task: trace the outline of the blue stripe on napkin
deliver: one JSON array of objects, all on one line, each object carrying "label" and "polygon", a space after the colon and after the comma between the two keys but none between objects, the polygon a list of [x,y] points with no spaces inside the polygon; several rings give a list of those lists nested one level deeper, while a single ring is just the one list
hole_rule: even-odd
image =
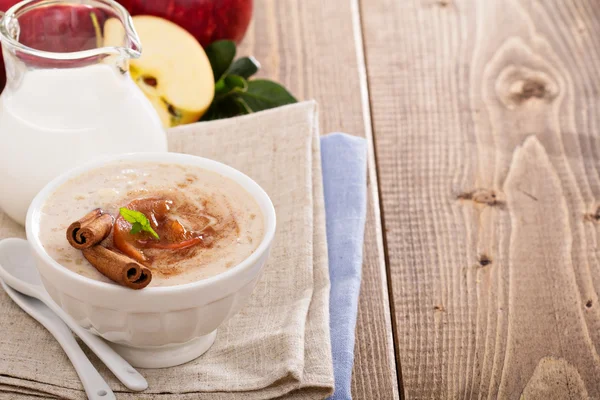
[{"label": "blue stripe on napkin", "polygon": [[331,290],[330,295],[330,325],[335,385],[335,391],[330,400],[351,400],[351,380],[354,355],[355,330],[358,300],[361,279],[362,253],[366,212],[366,165],[367,155],[365,139],[355,137],[339,133],[334,133],[321,138],[322,167],[324,190]]}]

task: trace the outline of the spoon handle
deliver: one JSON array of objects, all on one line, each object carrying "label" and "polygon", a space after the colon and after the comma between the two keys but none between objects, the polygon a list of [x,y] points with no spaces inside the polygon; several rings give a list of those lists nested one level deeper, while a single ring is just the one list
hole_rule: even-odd
[{"label": "spoon handle", "polygon": [[76,321],[51,299],[49,295],[43,294],[43,301],[48,307],[62,319],[65,323],[98,357],[129,390],[140,391],[147,389],[148,384],[144,377],[136,370],[124,359],[118,354],[104,341],[99,337],[82,328]]},{"label": "spoon handle", "polygon": [[36,299],[24,295],[7,286],[2,281],[2,286],[6,292],[13,300],[18,305],[26,312],[39,322],[52,334],[63,349],[70,360],[82,383],[88,398],[92,400],[114,400],[115,396],[110,387],[91,363],[85,354],[82,350],[69,329],[62,320],[45,305]]},{"label": "spoon handle", "polygon": [[55,331],[46,327],[54,336],[63,348],[68,357],[71,361],[85,389],[88,399],[93,400],[112,400],[116,399],[114,394],[106,382],[91,363],[74,338],[70,330],[61,322],[62,328]]}]

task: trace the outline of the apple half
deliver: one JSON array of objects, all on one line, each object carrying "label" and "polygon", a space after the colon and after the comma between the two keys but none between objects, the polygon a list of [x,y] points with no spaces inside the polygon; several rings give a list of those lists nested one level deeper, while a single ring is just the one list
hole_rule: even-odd
[{"label": "apple half", "polygon": [[[214,94],[214,79],[211,66],[204,50],[197,40],[183,28],[165,19],[152,16],[134,16],[133,23],[142,44],[142,57],[130,60],[130,72],[131,76],[155,108],[166,128],[197,121],[206,111],[212,102]],[[122,43],[124,32],[120,20],[108,19],[104,27],[104,45]]]}]

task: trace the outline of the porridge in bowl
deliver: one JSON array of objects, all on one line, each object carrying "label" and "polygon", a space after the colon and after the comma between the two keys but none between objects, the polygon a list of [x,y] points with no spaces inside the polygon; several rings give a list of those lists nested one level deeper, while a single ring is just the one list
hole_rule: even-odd
[{"label": "porridge in bowl", "polygon": [[[89,278],[106,282],[112,282],[102,270],[122,261],[127,265],[139,265],[144,271],[151,270],[149,286],[170,286],[188,283],[212,277],[233,267],[248,257],[256,250],[264,236],[264,217],[256,200],[237,182],[218,173],[197,166],[163,163],[116,161],[88,171],[65,182],[50,195],[42,206],[39,227],[39,238],[47,254],[64,267]],[[86,232],[98,236],[98,244],[85,249]]]}]

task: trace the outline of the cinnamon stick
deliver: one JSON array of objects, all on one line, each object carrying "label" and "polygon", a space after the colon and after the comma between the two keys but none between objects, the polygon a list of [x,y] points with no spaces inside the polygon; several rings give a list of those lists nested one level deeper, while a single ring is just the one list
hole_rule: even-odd
[{"label": "cinnamon stick", "polygon": [[151,281],[152,277],[152,273],[150,269],[142,265],[125,255],[101,246],[93,246],[82,250],[84,256],[97,270],[110,279],[119,284],[134,289],[141,289],[147,286]]},{"label": "cinnamon stick", "polygon": [[81,250],[89,248],[99,243],[109,235],[112,228],[113,221],[113,217],[109,214],[104,213],[100,208],[98,208],[85,215],[84,217],[74,222],[68,227],[66,235],[68,240],[72,247]]}]

